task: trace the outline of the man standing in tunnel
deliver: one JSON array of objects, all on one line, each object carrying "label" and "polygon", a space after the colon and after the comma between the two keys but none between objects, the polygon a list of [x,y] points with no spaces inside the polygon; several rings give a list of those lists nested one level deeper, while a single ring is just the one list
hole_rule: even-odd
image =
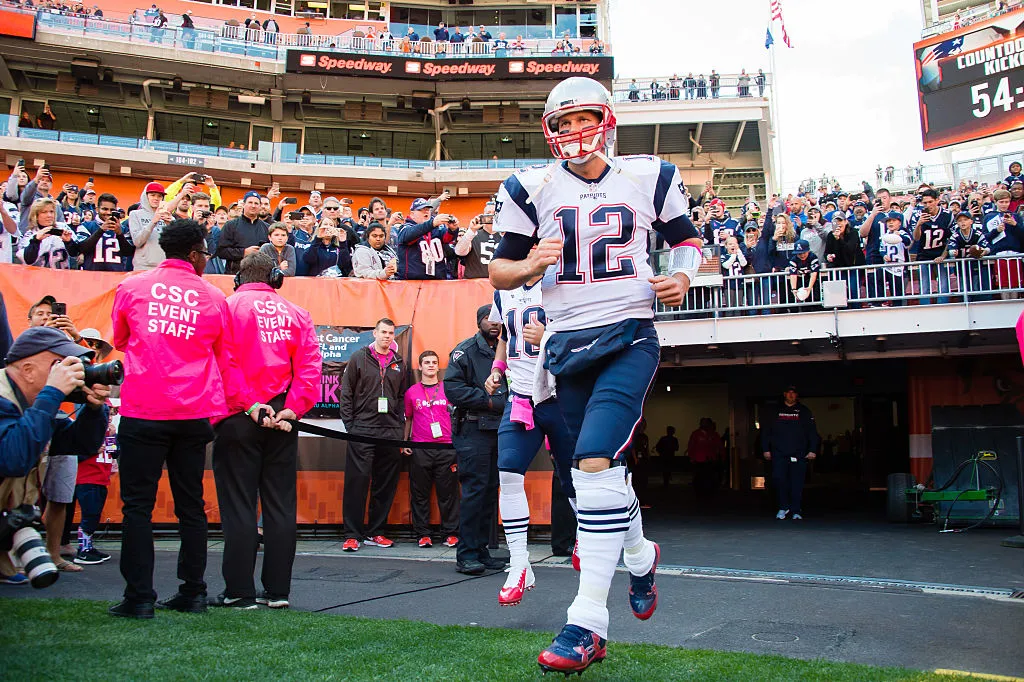
[{"label": "man standing in tunnel", "polygon": [[807,407],[799,402],[799,395],[795,386],[789,385],[783,394],[784,400],[776,409],[766,412],[761,434],[763,457],[772,463],[772,477],[778,498],[779,508],[775,518],[783,520],[792,512],[792,520],[802,520],[801,500],[808,461],[814,461],[820,440],[812,413]]}]

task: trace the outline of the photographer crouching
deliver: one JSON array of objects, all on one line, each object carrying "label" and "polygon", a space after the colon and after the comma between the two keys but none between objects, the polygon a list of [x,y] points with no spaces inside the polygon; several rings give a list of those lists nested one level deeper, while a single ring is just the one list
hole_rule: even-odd
[{"label": "photographer crouching", "polygon": [[[311,314],[276,293],[285,277],[268,254],[260,252],[241,259],[235,293],[228,298],[232,336],[232,373],[226,383],[229,417],[217,424],[213,453],[213,466],[224,538],[222,572],[226,589],[210,605],[251,610],[259,603],[274,608],[287,608],[296,544],[296,489],[298,437],[288,420],[299,420],[320,397],[322,360]],[[261,578],[263,590],[257,595],[253,578],[258,544],[257,495],[263,512],[264,557]]]},{"label": "photographer crouching", "polygon": [[[92,361],[93,351],[73,343],[64,332],[48,327],[31,327],[13,342],[6,358],[6,367],[0,370],[0,501],[6,510],[0,520],[0,570],[4,582],[24,582],[6,556],[9,550],[21,562],[34,587],[44,587],[57,580],[57,570],[36,533],[24,533],[26,529],[39,526],[39,514],[35,506],[50,458],[81,452],[97,451],[103,442],[109,415],[105,402],[110,393],[109,385],[95,381],[96,367],[87,372],[85,361]],[[66,399],[82,403],[73,420],[58,409]]]}]

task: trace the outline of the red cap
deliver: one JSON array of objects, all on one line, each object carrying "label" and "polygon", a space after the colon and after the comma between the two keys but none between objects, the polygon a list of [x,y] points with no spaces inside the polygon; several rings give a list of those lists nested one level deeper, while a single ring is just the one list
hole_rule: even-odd
[{"label": "red cap", "polygon": [[715,198],[710,201],[709,206],[713,207],[714,206],[720,205],[724,207],[725,207],[725,203],[722,199],[718,198]]},{"label": "red cap", "polygon": [[153,181],[147,184],[144,192],[145,194],[152,193],[158,193],[164,195],[166,194],[164,186],[158,182]]}]

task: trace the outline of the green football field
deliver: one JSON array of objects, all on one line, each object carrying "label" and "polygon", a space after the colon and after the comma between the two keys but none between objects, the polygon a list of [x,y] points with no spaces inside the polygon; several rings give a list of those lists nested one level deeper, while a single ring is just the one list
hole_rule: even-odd
[{"label": "green football field", "polygon": [[[288,611],[239,611],[211,610],[206,616],[159,612],[152,622],[117,619],[106,615],[107,603],[81,600],[0,599],[0,660],[4,661],[0,678],[9,680],[196,679],[240,680],[287,679],[511,681],[543,678],[535,661],[537,653],[549,643],[550,634],[513,630],[431,625],[419,622],[376,620]],[[802,661],[773,656],[671,648],[662,646],[611,643],[607,660],[584,674],[590,680],[752,680],[826,680],[832,682],[878,680],[964,680],[910,670],[821,661]]]}]

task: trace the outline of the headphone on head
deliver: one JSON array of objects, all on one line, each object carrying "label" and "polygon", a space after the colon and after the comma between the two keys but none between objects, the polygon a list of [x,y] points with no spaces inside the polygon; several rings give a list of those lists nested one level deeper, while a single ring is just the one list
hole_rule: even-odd
[{"label": "headphone on head", "polygon": [[[274,266],[271,271],[266,283],[274,289],[276,290],[282,287],[285,277],[284,273],[276,266]],[[240,271],[234,278],[234,289],[237,290],[242,284]]]}]

